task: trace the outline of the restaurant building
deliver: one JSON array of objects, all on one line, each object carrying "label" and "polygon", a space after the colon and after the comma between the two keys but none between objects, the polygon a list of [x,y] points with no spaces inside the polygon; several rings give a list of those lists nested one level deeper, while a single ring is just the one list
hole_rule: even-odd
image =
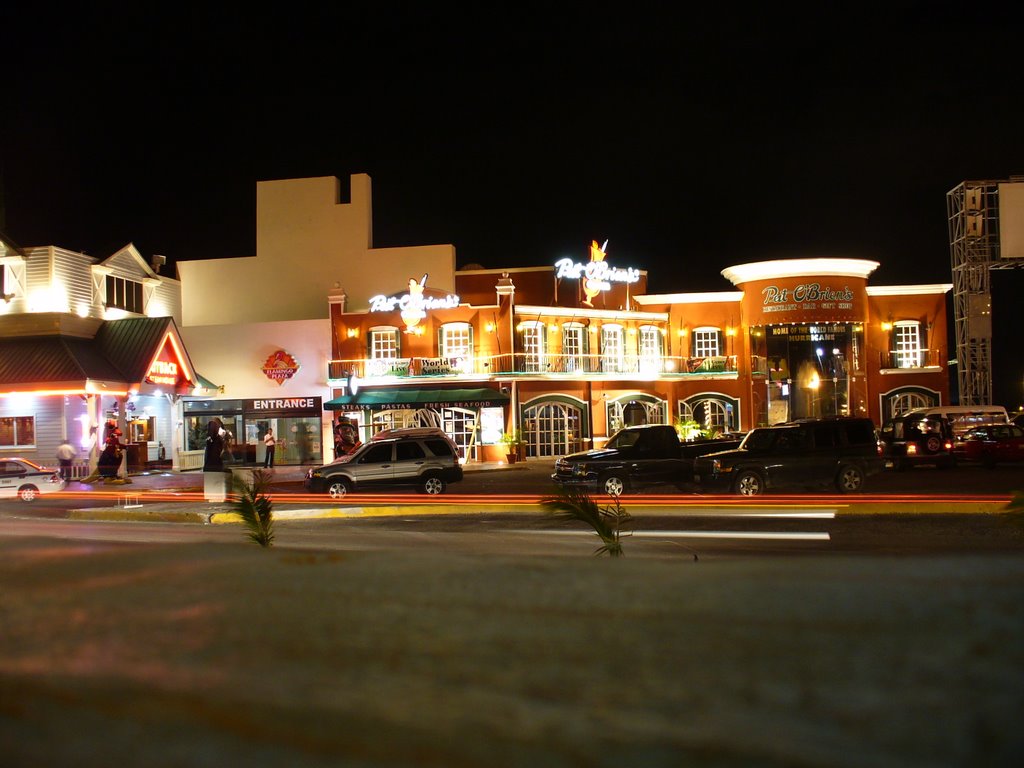
[{"label": "restaurant building", "polygon": [[161,257],[148,264],[131,244],[104,260],[54,246],[22,249],[0,239],[0,457],[17,456],[54,467],[56,448],[66,439],[78,450],[77,473],[86,475],[109,433],[119,429],[119,441],[128,447],[123,456],[128,469],[137,470],[160,462],[170,465],[180,448],[180,397],[209,391],[213,386],[196,371],[179,331],[180,283],[160,273]]},{"label": "restaurant building", "polygon": [[869,277],[879,263],[856,259],[790,259],[739,265],[722,271],[734,289],[720,292],[649,294],[645,268],[620,263],[594,241],[587,259],[564,258],[547,267],[492,269],[469,267],[454,272],[453,289],[434,287],[434,275],[410,265],[400,285],[382,278],[379,292],[360,305],[339,294],[331,298],[332,355],[327,378],[333,394],[324,407],[360,424],[365,437],[381,429],[400,426],[440,426],[459,443],[467,460],[502,460],[509,451],[505,436],[521,437],[528,457],[553,457],[602,444],[616,429],[632,424],[671,423],[689,430],[738,431],[799,418],[844,415],[868,416],[877,422],[911,407],[949,402],[945,296],[951,285],[869,286]]}]

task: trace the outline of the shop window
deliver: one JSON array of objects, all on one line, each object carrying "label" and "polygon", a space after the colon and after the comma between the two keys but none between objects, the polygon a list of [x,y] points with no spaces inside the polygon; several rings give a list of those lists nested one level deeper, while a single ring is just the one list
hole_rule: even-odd
[{"label": "shop window", "polygon": [[106,292],[105,307],[110,308],[115,308],[134,313],[144,314],[143,301],[143,285],[139,282],[110,275],[106,275]]},{"label": "shop window", "polygon": [[642,373],[655,373],[660,372],[663,352],[661,330],[655,326],[642,326],[639,330],[639,348],[640,368]]},{"label": "shop window", "polygon": [[149,442],[155,440],[155,417],[149,417],[147,418],[137,418],[128,422],[128,441],[132,443]]},{"label": "shop window", "polygon": [[721,355],[721,332],[719,328],[713,327],[701,327],[693,330],[692,335],[692,356],[698,358],[716,357]]},{"label": "shop window", "polygon": [[526,372],[538,372],[545,369],[546,363],[546,340],[544,324],[536,321],[531,321],[520,324],[520,329],[522,340],[523,357],[522,370]]},{"label": "shop window", "polygon": [[893,324],[893,337],[894,367],[899,368],[914,368],[921,367],[922,361],[922,350],[920,328],[920,323],[916,321],[901,321]]},{"label": "shop window", "polygon": [[35,445],[35,421],[34,416],[14,416],[12,417],[0,417],[0,447],[30,447]]},{"label": "shop window", "polygon": [[622,326],[614,324],[604,324],[601,329],[602,368],[606,372],[616,373],[625,371],[624,331]]}]

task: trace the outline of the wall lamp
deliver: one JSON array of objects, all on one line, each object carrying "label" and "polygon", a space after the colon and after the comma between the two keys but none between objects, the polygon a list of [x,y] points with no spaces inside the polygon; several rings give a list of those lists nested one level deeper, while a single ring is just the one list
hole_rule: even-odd
[{"label": "wall lamp", "polygon": [[890,331],[894,325],[890,322],[882,322],[881,325],[881,329],[884,331]]},{"label": "wall lamp", "polygon": [[495,329],[495,326],[493,322],[487,322],[485,325],[485,331],[489,333],[493,333]]},{"label": "wall lamp", "polygon": [[358,328],[347,328],[347,338],[354,338],[358,336],[359,332]]}]

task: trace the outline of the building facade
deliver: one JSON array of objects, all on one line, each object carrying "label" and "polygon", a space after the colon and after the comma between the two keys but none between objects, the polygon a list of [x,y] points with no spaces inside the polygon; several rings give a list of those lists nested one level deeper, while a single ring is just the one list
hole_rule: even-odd
[{"label": "building facade", "polygon": [[159,256],[149,265],[131,244],[104,260],[56,247],[21,249],[0,241],[0,456],[20,456],[44,465],[54,465],[57,446],[67,440],[79,450],[78,471],[84,473],[95,462],[109,430],[120,429],[120,441],[129,447],[123,456],[130,470],[173,459],[181,447],[178,412],[180,397],[204,391],[209,384],[195,371],[175,321],[180,315],[180,283],[159,273]]},{"label": "building facade", "polygon": [[867,415],[877,423],[910,407],[948,402],[945,285],[868,286],[876,262],[852,259],[793,259],[738,265],[722,272],[736,290],[705,293],[649,294],[645,269],[619,264],[594,242],[588,260],[563,259],[549,267],[459,270],[454,276],[455,292],[433,288],[426,273],[412,272],[402,287],[386,281],[365,306],[353,307],[346,297],[335,297],[331,303],[332,353],[327,376],[333,395],[325,407],[359,424],[365,436],[395,426],[440,426],[460,444],[467,460],[501,460],[506,453],[505,435],[521,436],[529,457],[552,457],[599,445],[622,426],[649,423],[676,423],[682,431],[729,432],[801,418],[835,415]]}]

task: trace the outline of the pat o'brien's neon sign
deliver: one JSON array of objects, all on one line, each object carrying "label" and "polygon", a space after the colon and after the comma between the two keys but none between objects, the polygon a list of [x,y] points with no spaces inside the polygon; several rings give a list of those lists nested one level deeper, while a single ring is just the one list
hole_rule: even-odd
[{"label": "pat o'brien's neon sign", "polygon": [[592,299],[600,293],[611,289],[611,283],[615,282],[628,284],[638,282],[640,278],[640,270],[630,267],[625,269],[611,266],[606,260],[607,241],[600,247],[596,241],[592,241],[590,248],[590,261],[586,264],[575,262],[569,257],[556,261],[556,278],[583,279],[583,289],[586,296],[585,304],[592,306]]},{"label": "pat o'brien's neon sign", "polygon": [[370,312],[389,312],[398,309],[403,320],[406,324],[406,331],[412,329],[424,319],[428,310],[452,309],[459,306],[460,300],[458,295],[449,294],[441,297],[424,296],[424,289],[428,275],[424,274],[420,281],[409,278],[409,292],[400,296],[390,296],[378,295],[370,298]]}]

